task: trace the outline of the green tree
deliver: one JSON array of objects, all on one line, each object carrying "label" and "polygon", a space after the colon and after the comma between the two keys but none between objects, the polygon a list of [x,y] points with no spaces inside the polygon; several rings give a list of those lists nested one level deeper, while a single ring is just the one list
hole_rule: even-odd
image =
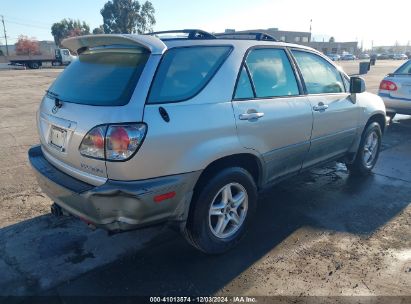
[{"label": "green tree", "polygon": [[84,35],[90,34],[90,28],[88,24],[79,20],[68,19],[64,19],[59,22],[54,23],[51,28],[51,32],[54,38],[55,43],[59,46],[61,45],[61,41],[66,38],[69,37]]},{"label": "green tree", "polygon": [[96,28],[94,28],[92,33],[96,35],[99,34],[104,34],[104,30],[102,25]]},{"label": "green tree", "polygon": [[151,2],[147,1],[142,5],[136,0],[111,0],[106,3],[101,11],[101,15],[103,16],[103,27],[105,33],[139,33],[139,34],[152,31],[153,26],[156,22],[154,17],[155,11],[154,7]]}]

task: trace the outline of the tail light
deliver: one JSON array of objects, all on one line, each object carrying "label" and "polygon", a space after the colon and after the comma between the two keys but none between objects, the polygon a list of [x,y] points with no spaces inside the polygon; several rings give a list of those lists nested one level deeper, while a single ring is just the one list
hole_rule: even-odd
[{"label": "tail light", "polygon": [[140,147],[147,131],[147,125],[140,123],[135,124],[107,125],[95,127],[87,133],[83,139],[79,149],[81,155],[88,157],[112,161],[124,161],[132,157]]},{"label": "tail light", "polygon": [[383,80],[380,84],[380,85],[379,89],[382,90],[395,91],[397,90],[397,86],[394,82],[387,80]]},{"label": "tail light", "polygon": [[105,153],[104,149],[105,137],[107,126],[99,126],[94,128],[87,133],[83,139],[79,149],[80,153],[85,156],[93,158],[101,159],[105,159]]}]

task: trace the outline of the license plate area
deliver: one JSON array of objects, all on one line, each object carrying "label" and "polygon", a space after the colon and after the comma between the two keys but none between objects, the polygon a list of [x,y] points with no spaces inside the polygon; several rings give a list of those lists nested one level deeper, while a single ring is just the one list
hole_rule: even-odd
[{"label": "license plate area", "polygon": [[64,152],[65,150],[65,145],[67,133],[67,131],[62,129],[55,126],[51,126],[49,141],[49,145],[56,149],[60,150],[58,151]]}]

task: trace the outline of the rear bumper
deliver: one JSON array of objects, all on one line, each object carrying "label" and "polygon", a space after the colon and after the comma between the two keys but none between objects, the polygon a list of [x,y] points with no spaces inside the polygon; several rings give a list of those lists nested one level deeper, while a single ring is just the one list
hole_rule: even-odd
[{"label": "rear bumper", "polygon": [[[182,221],[186,220],[194,186],[201,172],[200,171],[139,181],[119,181],[109,180],[101,186],[95,186],[85,183],[66,174],[50,164],[44,156],[40,146],[33,146],[28,153],[30,162],[33,168],[40,186],[45,193],[61,207],[69,213],[80,218],[90,224],[112,231],[128,230],[167,221]],[[154,201],[154,196],[175,191],[175,196],[158,203]]]},{"label": "rear bumper", "polygon": [[411,115],[411,99],[395,98],[391,97],[389,94],[383,93],[379,93],[378,95],[382,98],[386,107],[386,112],[395,112],[395,113]]}]

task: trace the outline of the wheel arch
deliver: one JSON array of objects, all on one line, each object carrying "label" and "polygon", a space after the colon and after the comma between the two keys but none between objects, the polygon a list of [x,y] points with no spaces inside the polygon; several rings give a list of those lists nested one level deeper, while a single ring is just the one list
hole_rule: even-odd
[{"label": "wheel arch", "polygon": [[362,137],[365,131],[370,124],[374,122],[378,123],[380,126],[382,134],[385,132],[386,126],[386,117],[384,113],[383,113],[378,112],[371,115],[364,126],[358,134],[357,138],[353,144],[346,158],[346,163],[351,163],[355,160],[361,140]]},{"label": "wheel arch", "polygon": [[384,114],[380,113],[375,113],[377,114],[373,114],[368,120],[364,128],[362,134],[368,126],[369,125],[374,122],[377,122],[380,126],[382,133],[386,132],[385,131],[386,125],[386,117]]},{"label": "wheel arch", "polygon": [[257,156],[251,153],[239,153],[222,157],[211,162],[206,167],[202,172],[194,188],[194,193],[198,192],[199,188],[212,176],[218,172],[226,168],[233,167],[239,167],[243,168],[249,172],[252,176],[258,188],[262,186],[263,180],[263,161]]}]

